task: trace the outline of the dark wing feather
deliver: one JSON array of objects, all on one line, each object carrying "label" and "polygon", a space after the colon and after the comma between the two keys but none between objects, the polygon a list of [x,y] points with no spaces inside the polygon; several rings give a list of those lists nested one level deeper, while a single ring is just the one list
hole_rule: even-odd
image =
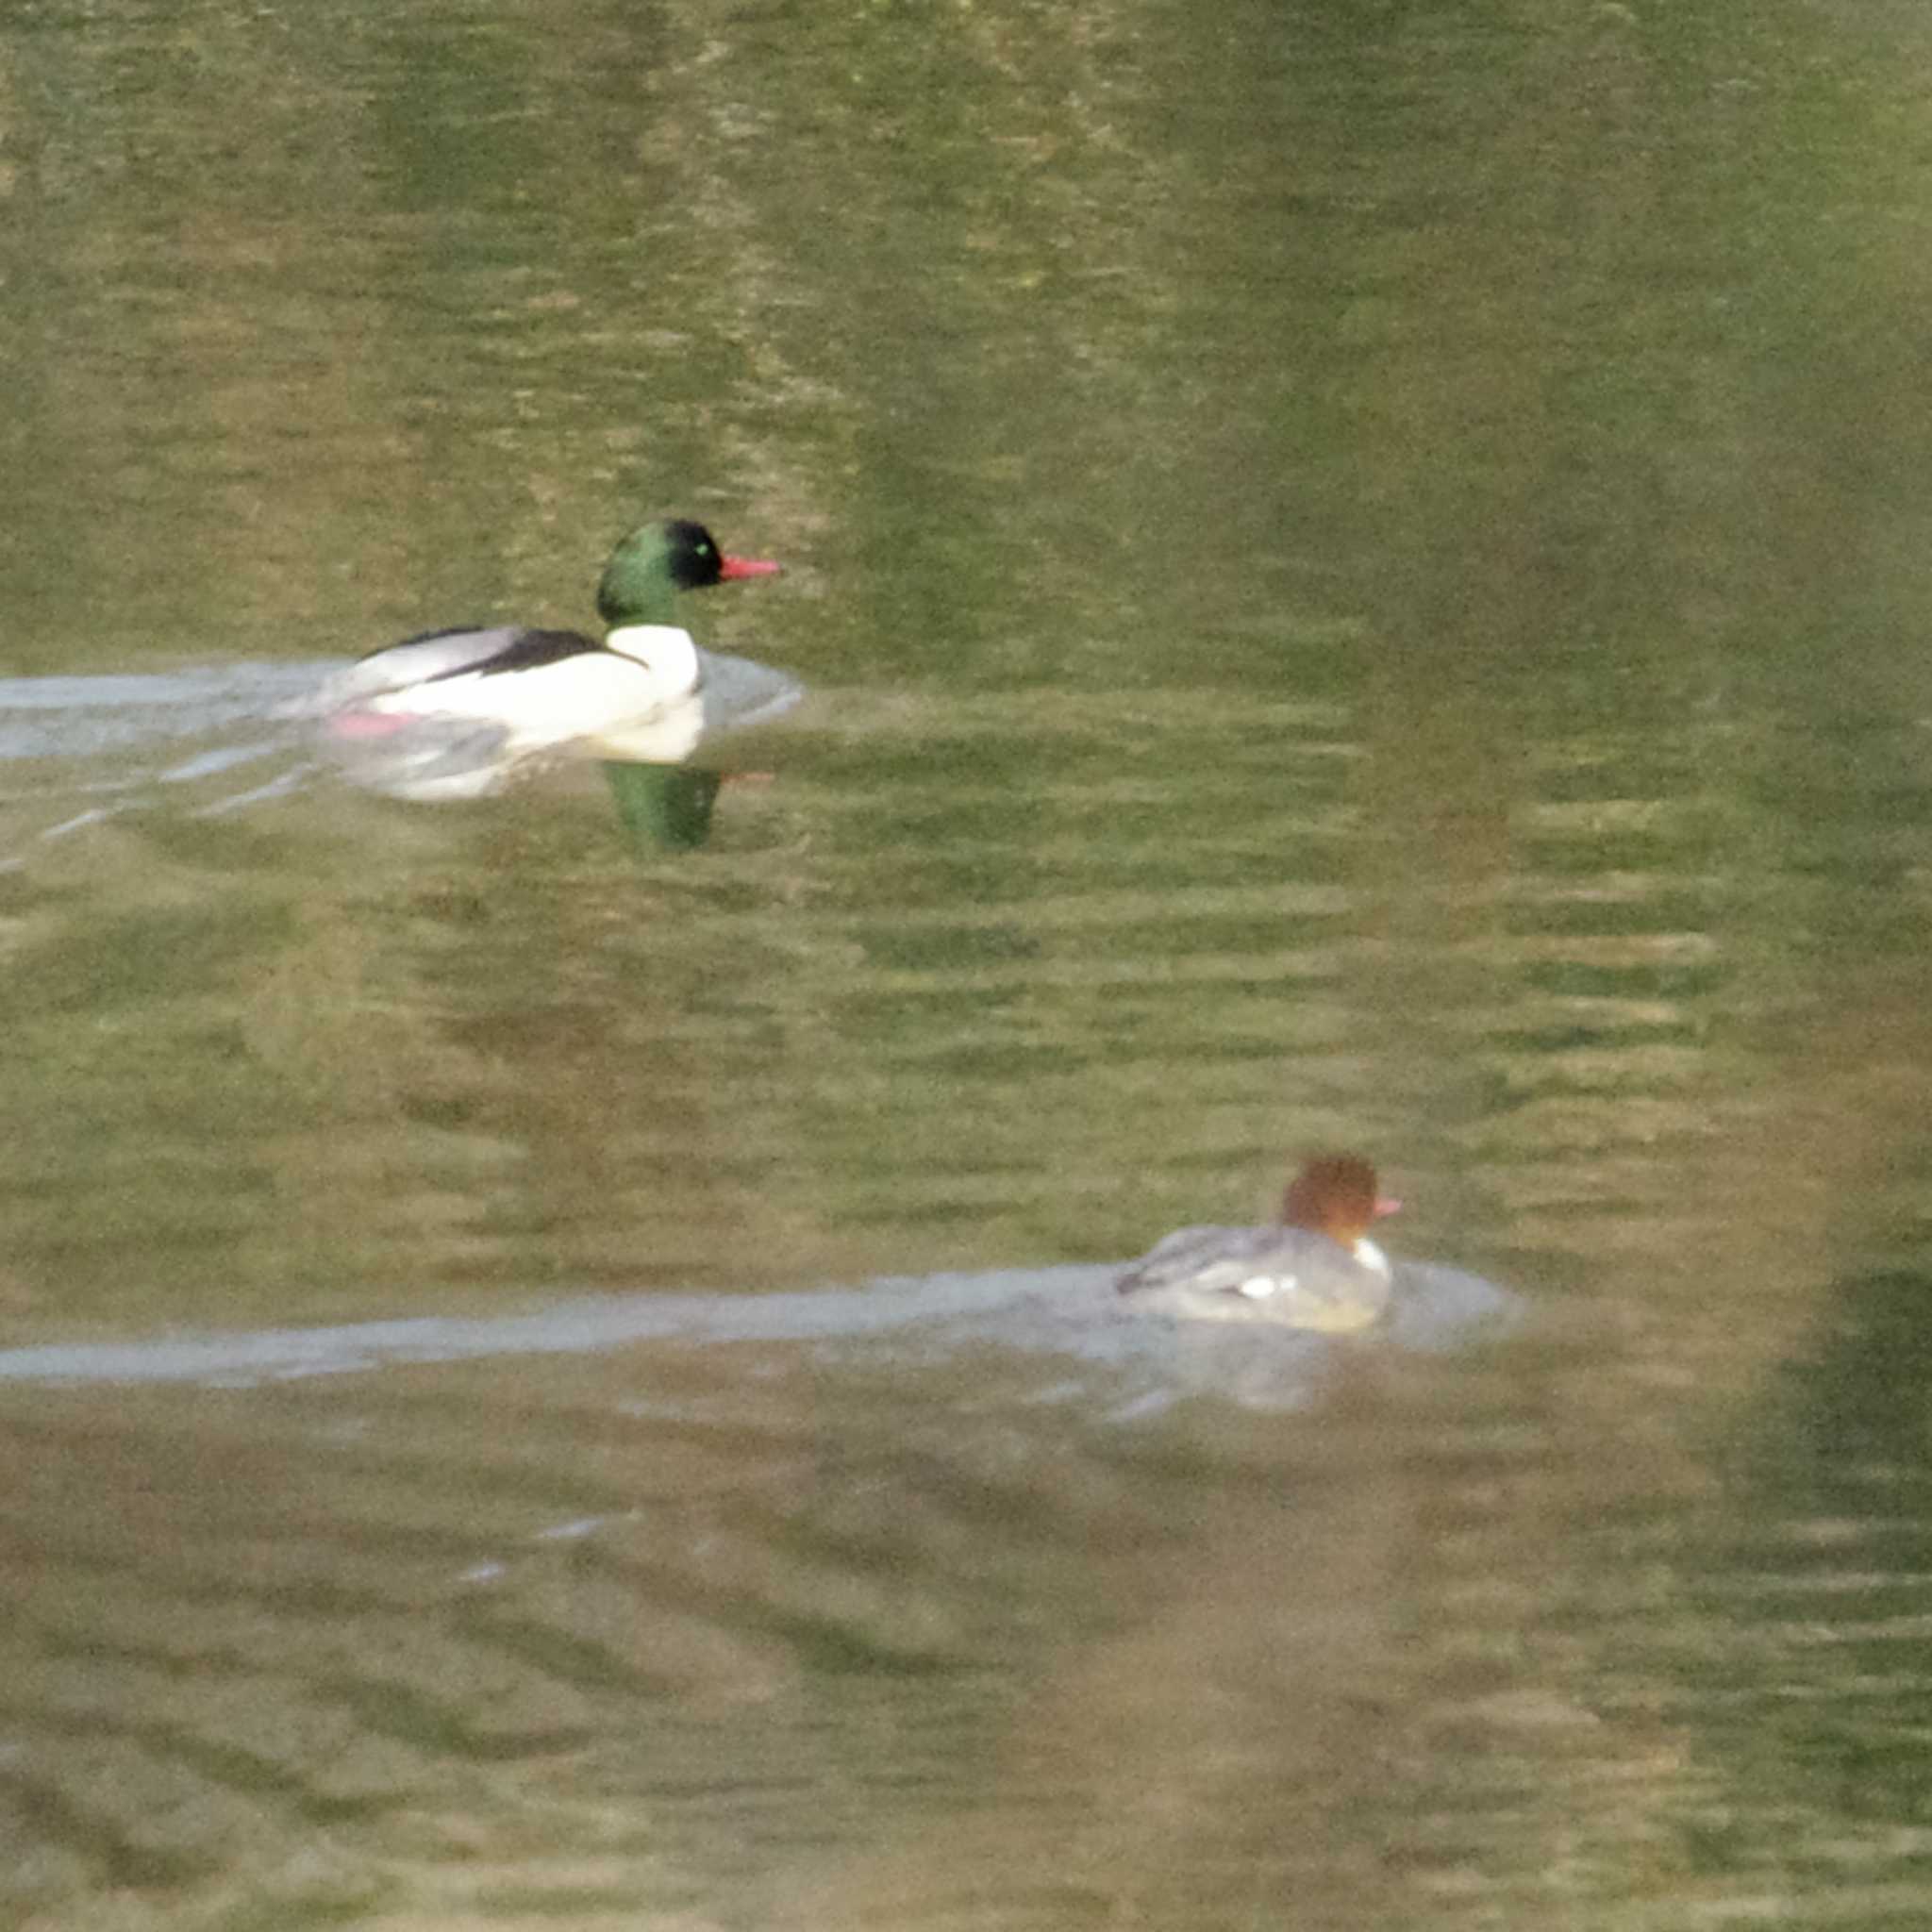
[{"label": "dark wing feather", "polygon": [[[517,629],[504,646],[482,660],[464,668],[483,675],[525,671],[602,649],[602,645],[581,634],[565,630]],[[454,671],[440,675],[452,675],[462,674]]]},{"label": "dark wing feather", "polygon": [[366,655],[358,665],[380,669],[384,688],[392,689],[456,676],[530,669],[600,648],[592,640],[572,631],[535,630],[519,626],[454,626],[417,635]]}]

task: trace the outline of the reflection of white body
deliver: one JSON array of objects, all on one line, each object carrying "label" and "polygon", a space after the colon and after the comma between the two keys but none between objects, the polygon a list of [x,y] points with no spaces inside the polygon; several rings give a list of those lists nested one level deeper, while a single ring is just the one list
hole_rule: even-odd
[{"label": "reflection of white body", "polygon": [[1381,1249],[1364,1237],[1346,1247],[1324,1234],[1294,1226],[1190,1227],[1169,1235],[1117,1279],[1117,1288],[1139,1307],[1197,1319],[1260,1322],[1321,1332],[1344,1332],[1367,1327],[1382,1315],[1390,1300],[1392,1271]]}]

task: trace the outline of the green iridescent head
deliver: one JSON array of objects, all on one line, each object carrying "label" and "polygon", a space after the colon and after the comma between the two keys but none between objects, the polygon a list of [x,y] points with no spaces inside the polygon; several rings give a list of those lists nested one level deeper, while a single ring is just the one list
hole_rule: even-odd
[{"label": "green iridescent head", "polygon": [[686,519],[666,519],[643,525],[625,537],[611,554],[599,585],[596,608],[608,626],[615,628],[633,624],[675,624],[675,594],[744,577],[776,573],[776,563],[726,556],[703,525]]}]

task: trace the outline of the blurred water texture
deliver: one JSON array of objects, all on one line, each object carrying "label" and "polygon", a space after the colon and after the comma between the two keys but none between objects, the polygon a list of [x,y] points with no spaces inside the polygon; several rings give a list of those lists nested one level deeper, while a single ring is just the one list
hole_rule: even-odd
[{"label": "blurred water texture", "polygon": [[[332,0],[238,10],[197,0],[22,0],[1,20],[0,806],[0,1911],[36,1929],[288,1926],[1460,1928],[1920,1925],[1930,1910],[1924,1375],[1931,661],[1920,341],[1927,307],[1926,20],[1903,5],[1027,6],[697,8],[619,0]],[[326,667],[434,625],[584,624],[609,542],[665,510],[788,566],[756,600],[691,600],[700,643],[785,669],[812,693],[681,853],[633,839],[590,767],[471,804],[413,808],[344,782],[291,713]],[[1359,1145],[1408,1204],[1389,1242],[1451,1320],[1341,1344],[1131,1323],[1108,1299],[1108,1268],[1181,1224],[1257,1219],[1300,1149]]]}]

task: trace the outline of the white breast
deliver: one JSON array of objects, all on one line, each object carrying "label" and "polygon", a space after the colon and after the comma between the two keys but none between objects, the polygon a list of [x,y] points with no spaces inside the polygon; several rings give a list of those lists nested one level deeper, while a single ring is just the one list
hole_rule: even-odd
[{"label": "white breast", "polygon": [[641,665],[658,687],[661,703],[694,691],[700,677],[700,657],[690,635],[679,626],[642,625],[615,628],[606,637],[606,648]]}]

